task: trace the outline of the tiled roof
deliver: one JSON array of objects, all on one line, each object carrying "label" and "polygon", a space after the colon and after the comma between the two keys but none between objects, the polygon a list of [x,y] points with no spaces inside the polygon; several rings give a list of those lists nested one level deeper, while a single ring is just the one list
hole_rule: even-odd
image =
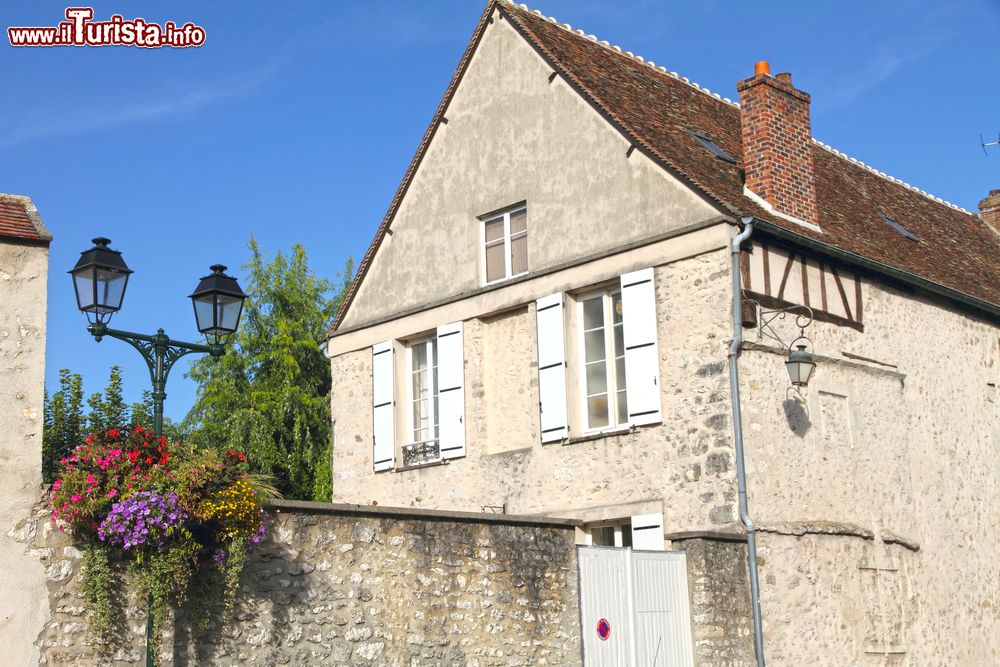
[{"label": "tiled roof", "polygon": [[0,193],[0,239],[17,239],[36,242],[51,242],[51,235],[42,222],[35,207],[30,198],[22,196],[5,194]]},{"label": "tiled roof", "polygon": [[[358,267],[357,275],[327,335],[333,335],[356,292],[466,66],[493,8],[499,6],[510,21],[564,79],[642,150],[733,217],[751,216],[791,233],[887,267],[899,274],[925,280],[978,302],[1000,306],[1000,237],[975,215],[881,173],[816,141],[812,146],[821,233],[774,215],[744,194],[740,113],[738,105],[644,59],[524,7],[493,0],[487,7],[424,138],[371,245]],[[733,164],[712,155],[690,132],[704,134],[737,160]],[[881,219],[882,212],[892,217],[919,238],[919,243],[905,239]]]}]

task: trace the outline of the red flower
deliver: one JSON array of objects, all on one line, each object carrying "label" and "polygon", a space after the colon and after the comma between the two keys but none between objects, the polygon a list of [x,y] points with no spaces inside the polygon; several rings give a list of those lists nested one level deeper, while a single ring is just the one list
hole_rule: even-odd
[{"label": "red flower", "polygon": [[113,437],[117,437],[121,434],[120,433],[117,429],[112,428],[108,430],[108,436]]}]

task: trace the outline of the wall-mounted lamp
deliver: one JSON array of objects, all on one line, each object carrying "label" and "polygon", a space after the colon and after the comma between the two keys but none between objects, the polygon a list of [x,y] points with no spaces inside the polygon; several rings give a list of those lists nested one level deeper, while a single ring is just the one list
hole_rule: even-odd
[{"label": "wall-mounted lamp", "polygon": [[[787,358],[785,363],[792,386],[803,387],[807,385],[815,369],[816,364],[811,350],[812,342],[805,334],[805,329],[813,322],[813,312],[808,306],[801,305],[775,310],[759,310],[758,326],[760,334],[779,343],[782,349],[786,350]],[[796,325],[800,330],[799,336],[790,344],[786,345],[772,325],[776,319],[783,319],[788,314],[794,314],[796,319]],[[759,307],[759,303],[747,299],[746,303],[752,303]]]}]

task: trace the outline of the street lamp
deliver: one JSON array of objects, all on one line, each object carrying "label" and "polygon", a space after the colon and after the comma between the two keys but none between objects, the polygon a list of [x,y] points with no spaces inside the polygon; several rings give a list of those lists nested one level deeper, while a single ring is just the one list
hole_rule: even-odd
[{"label": "street lamp", "polygon": [[[807,351],[805,344],[795,345],[796,340],[790,348],[787,361],[785,363],[791,382],[795,386],[806,386],[816,365],[811,352]],[[795,347],[794,351],[791,347]]]},{"label": "street lamp", "polygon": [[[160,327],[154,335],[141,334],[108,328],[107,324],[114,313],[121,309],[129,276],[133,273],[126,265],[120,252],[109,248],[110,240],[103,237],[93,239],[94,247],[84,251],[71,272],[79,309],[88,316],[88,330],[99,343],[105,335],[125,341],[139,351],[148,367],[153,388],[153,430],[158,437],[163,435],[163,405],[166,397],[165,386],[171,367],[181,357],[191,353],[203,353],[218,358],[225,354],[225,343],[238,327],[245,295],[234,278],[225,274],[226,266],[212,265],[211,274],[202,278],[191,296],[198,328],[206,337],[208,345],[171,340]],[[146,665],[151,666],[154,647],[150,647],[153,620],[151,595],[148,602]]]}]

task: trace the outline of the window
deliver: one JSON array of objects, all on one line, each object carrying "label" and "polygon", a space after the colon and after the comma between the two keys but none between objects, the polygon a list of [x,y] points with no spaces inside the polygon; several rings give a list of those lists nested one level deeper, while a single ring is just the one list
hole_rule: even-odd
[{"label": "window", "polygon": [[879,217],[887,224],[897,232],[908,239],[915,242],[919,242],[919,239],[905,227],[897,221],[894,217],[883,212],[879,212]]},{"label": "window", "polygon": [[597,286],[579,295],[558,292],[536,300],[536,327],[540,436],[542,443],[554,443],[581,436],[594,436],[598,433],[658,423],[662,421],[659,380],[658,327],[654,268],[649,267],[621,275],[617,284]]},{"label": "window", "polygon": [[525,274],[528,270],[527,255],[527,215],[525,206],[520,206],[498,214],[487,217],[482,220],[482,237],[483,241],[482,262],[482,270],[485,284],[489,284]]},{"label": "window", "polygon": [[463,323],[459,321],[437,327],[433,332],[419,334],[409,341],[389,340],[372,345],[373,468],[376,472],[395,469],[400,446],[404,468],[465,456]]},{"label": "window", "polygon": [[611,524],[599,526],[594,526],[589,529],[590,540],[590,544],[596,546],[632,547],[632,527],[630,522]]},{"label": "window", "polygon": [[705,135],[694,131],[689,131],[690,134],[696,139],[711,153],[715,156],[723,160],[732,163],[736,163],[735,159],[715,143],[712,139]]},{"label": "window", "polygon": [[437,338],[433,337],[409,344],[409,366],[411,421],[411,441],[416,443],[434,440],[439,438],[439,407]]},{"label": "window", "polygon": [[623,425],[629,423],[626,379],[622,300],[620,288],[582,297],[579,302],[582,337],[581,343],[583,412],[586,430],[590,431]]}]

